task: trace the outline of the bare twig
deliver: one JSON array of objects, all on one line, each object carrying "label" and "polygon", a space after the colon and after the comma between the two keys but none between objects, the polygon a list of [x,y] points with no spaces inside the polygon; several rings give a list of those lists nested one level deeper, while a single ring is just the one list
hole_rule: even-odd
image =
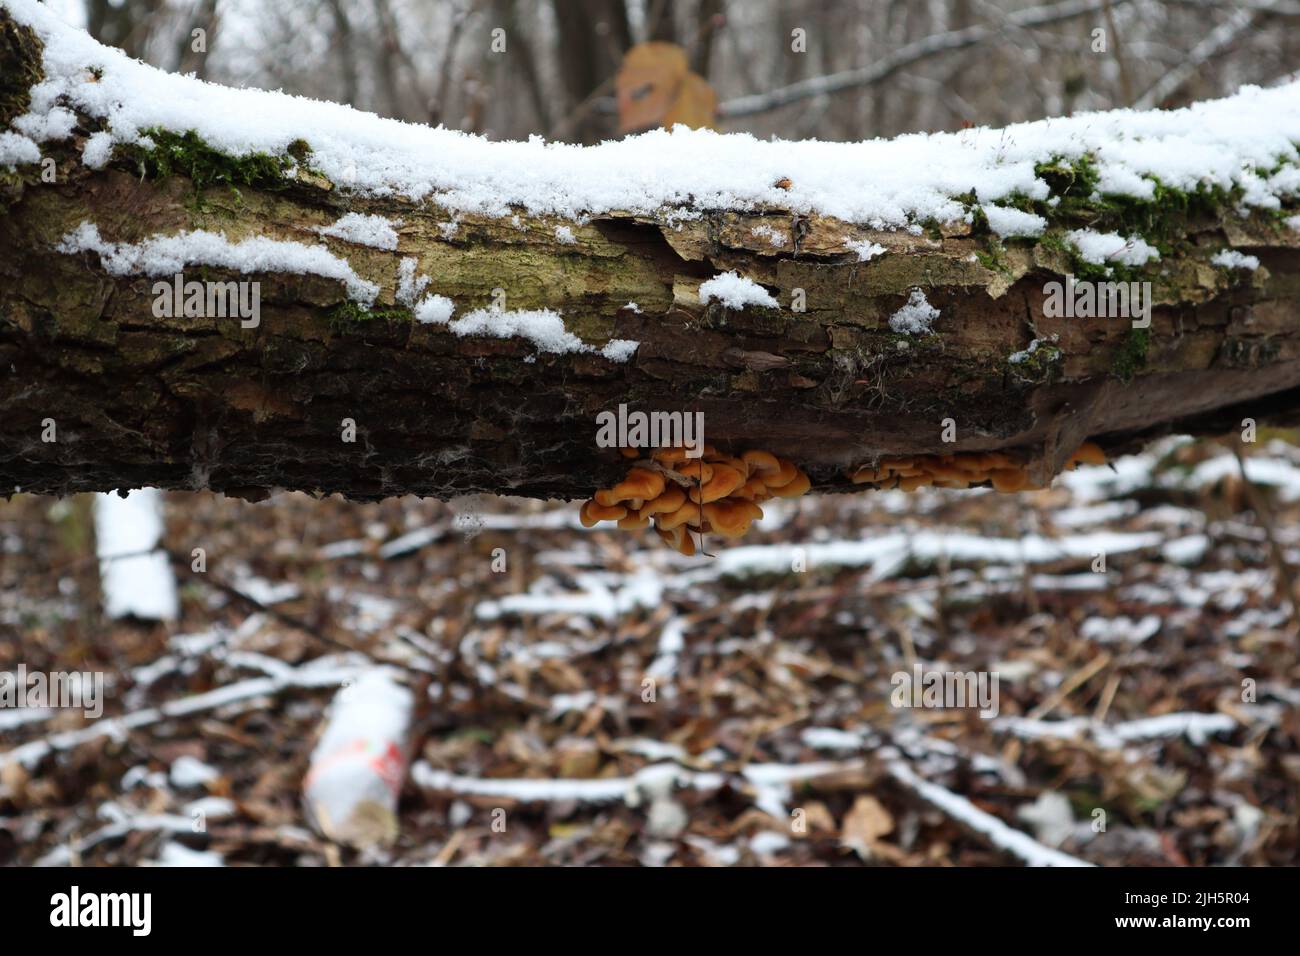
[{"label": "bare twig", "polygon": [[1173,95],[1200,70],[1205,63],[1234,42],[1239,37],[1255,22],[1256,14],[1245,10],[1237,10],[1226,20],[1212,31],[1195,47],[1188,54],[1185,60],[1164,75],[1133,103],[1135,109],[1150,109],[1156,107]]},{"label": "bare twig", "polygon": [[[997,38],[1003,31],[1002,26],[975,26],[933,35],[903,46],[893,53],[868,66],[807,79],[769,92],[729,100],[719,105],[719,117],[732,118],[766,112],[808,98],[870,86],[890,77],[901,69],[933,56],[976,46]],[[1060,3],[1029,8],[1007,16],[1005,26],[1017,28],[1030,28],[1050,25],[1098,12],[1107,4],[1124,5],[1134,0],[1066,0]]]},{"label": "bare twig", "polygon": [[1248,502],[1258,519],[1259,526],[1266,536],[1277,579],[1276,584],[1277,599],[1289,609],[1293,625],[1300,635],[1300,611],[1297,607],[1297,602],[1294,572],[1287,561],[1283,550],[1274,531],[1275,517],[1267,498],[1249,477],[1240,444],[1234,441],[1231,446],[1238,465],[1245,495]]}]

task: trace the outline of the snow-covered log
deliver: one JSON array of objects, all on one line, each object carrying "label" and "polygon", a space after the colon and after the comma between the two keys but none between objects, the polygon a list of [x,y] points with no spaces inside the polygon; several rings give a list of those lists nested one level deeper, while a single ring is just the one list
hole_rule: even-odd
[{"label": "snow-covered log", "polygon": [[626,468],[616,451],[596,447],[597,414],[604,411],[704,412],[705,439],[726,449],[761,448],[796,460],[820,490],[850,488],[846,470],[885,455],[1005,449],[1022,454],[1042,480],[1088,437],[1115,451],[1167,430],[1220,430],[1300,408],[1300,84],[1257,90],[1175,112],[1117,112],[868,143],[778,142],[678,128],[591,147],[504,142],[388,121],[341,106],[169,76],[99,45],[33,0],[0,1],[0,487],[53,493],[141,486],[215,489],[253,496],[278,487],[342,493],[364,500],[409,492],[444,497],[478,491],[573,498],[618,479]]}]

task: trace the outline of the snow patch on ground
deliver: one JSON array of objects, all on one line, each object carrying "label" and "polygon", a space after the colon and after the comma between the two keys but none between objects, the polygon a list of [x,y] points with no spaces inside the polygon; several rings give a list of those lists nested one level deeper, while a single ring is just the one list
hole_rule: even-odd
[{"label": "snow patch on ground", "polygon": [[189,788],[202,786],[217,779],[220,775],[217,770],[193,756],[183,754],[172,763],[169,773],[170,780],[173,786],[181,788]]}]

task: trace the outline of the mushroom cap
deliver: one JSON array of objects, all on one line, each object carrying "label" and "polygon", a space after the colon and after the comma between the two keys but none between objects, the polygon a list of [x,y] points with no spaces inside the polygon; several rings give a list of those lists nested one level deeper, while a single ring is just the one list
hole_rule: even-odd
[{"label": "mushroom cap", "polygon": [[663,513],[670,513],[678,509],[686,501],[686,493],[682,488],[676,485],[668,485],[659,496],[652,500],[646,502],[640,510],[640,516],[649,517]]},{"label": "mushroom cap", "polygon": [[627,509],[621,506],[606,506],[595,500],[589,500],[583,504],[580,510],[580,520],[584,527],[590,528],[595,526],[600,520],[621,520],[627,515]]},{"label": "mushroom cap", "polygon": [[688,523],[698,524],[700,516],[700,506],[692,501],[685,501],[680,507],[671,513],[657,516],[656,521],[658,527],[663,530],[672,530]]},{"label": "mushroom cap", "polygon": [[1073,454],[1070,459],[1071,466],[1078,463],[1096,465],[1103,465],[1107,463],[1107,457],[1104,451],[1094,442],[1086,441]]},{"label": "mushroom cap", "polygon": [[764,483],[768,490],[773,491],[790,483],[801,473],[793,463],[784,459],[779,459],[779,470],[774,474],[767,474],[763,476]]},{"label": "mushroom cap", "polygon": [[1009,456],[1000,452],[994,452],[992,453],[987,453],[981,456],[982,468],[987,471],[1002,469],[1014,469],[1020,467],[1018,463]]},{"label": "mushroom cap", "polygon": [[992,471],[989,476],[994,489],[1000,492],[1013,492],[1023,490],[1028,483],[1028,477],[1023,469],[1013,468],[1015,469],[1000,469]]},{"label": "mushroom cap", "polygon": [[683,447],[677,447],[675,448],[660,448],[655,450],[652,454],[652,458],[657,461],[664,464],[671,464],[688,461],[687,450]]},{"label": "mushroom cap", "polygon": [[677,473],[685,477],[698,479],[702,483],[707,482],[713,477],[714,466],[700,459],[693,459],[680,465],[675,469]]},{"label": "mushroom cap", "polygon": [[618,501],[637,499],[643,500],[656,498],[664,490],[664,479],[661,474],[640,468],[632,468],[626,478],[611,490],[612,496]]},{"label": "mushroom cap", "polygon": [[689,489],[691,501],[707,503],[725,498],[744,484],[746,480],[745,476],[727,464],[718,464],[713,467],[713,476],[699,487]]},{"label": "mushroom cap", "polygon": [[750,465],[742,459],[728,456],[721,456],[713,462],[715,465],[719,463],[727,465],[738,472],[747,480],[750,474]]},{"label": "mushroom cap", "polygon": [[695,541],[686,528],[681,527],[668,531],[656,527],[656,531],[659,537],[680,553],[688,557],[694,556],[696,549]]},{"label": "mushroom cap", "polygon": [[961,482],[963,487],[969,482],[972,473],[950,465],[937,463],[930,473],[935,480],[936,485],[939,481],[956,482]]},{"label": "mushroom cap", "polygon": [[772,496],[761,479],[756,477],[752,477],[732,493],[732,497],[755,501],[767,500]]},{"label": "mushroom cap", "polygon": [[932,476],[925,474],[918,474],[901,477],[899,481],[899,488],[904,491],[910,492],[916,490],[921,487],[929,486],[932,482]]},{"label": "mushroom cap", "polygon": [[802,496],[811,488],[810,478],[804,473],[796,469],[796,476],[788,483],[777,488],[771,489],[771,493],[777,497],[786,498]]},{"label": "mushroom cap", "polygon": [[775,496],[794,497],[810,490],[810,479],[792,462],[754,448],[737,457],[720,453],[713,445],[703,445],[695,457],[688,456],[686,448],[660,448],[643,452],[629,448],[619,449],[624,458],[635,459],[648,455],[655,465],[643,462],[631,468],[624,480],[611,488],[598,490],[580,509],[580,520],[588,528],[603,520],[614,520],[621,529],[634,530],[653,524],[657,535],[684,555],[695,555],[699,545],[692,533],[716,532],[727,537],[740,537],[764,514],[757,503]]},{"label": "mushroom cap", "polygon": [[763,517],[762,509],[752,502],[741,499],[724,499],[704,505],[704,514],[713,530],[724,537],[733,538],[742,537],[748,530],[752,522]]},{"label": "mushroom cap", "polygon": [[743,453],[741,457],[748,467],[748,474],[753,475],[761,475],[779,472],[781,468],[779,459],[770,453],[762,450],[748,450]]}]

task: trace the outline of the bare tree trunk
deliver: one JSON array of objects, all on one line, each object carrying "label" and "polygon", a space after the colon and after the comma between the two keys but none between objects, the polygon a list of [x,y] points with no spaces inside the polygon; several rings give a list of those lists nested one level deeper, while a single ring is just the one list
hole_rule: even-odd
[{"label": "bare tree trunk", "polygon": [[[623,0],[555,0],[554,5],[559,34],[556,48],[563,51],[560,61],[562,79],[569,97],[571,108],[576,110],[599,89],[612,81],[624,53],[632,44],[630,29]],[[597,141],[611,132],[611,121],[588,110],[579,121],[573,137],[578,141],[588,143]]]},{"label": "bare tree trunk", "polygon": [[148,45],[153,33],[150,21],[163,10],[163,0],[140,0],[134,3],[118,2],[111,0],[89,0],[87,7],[87,28],[89,33],[101,42],[121,48],[130,56],[148,61]]}]

